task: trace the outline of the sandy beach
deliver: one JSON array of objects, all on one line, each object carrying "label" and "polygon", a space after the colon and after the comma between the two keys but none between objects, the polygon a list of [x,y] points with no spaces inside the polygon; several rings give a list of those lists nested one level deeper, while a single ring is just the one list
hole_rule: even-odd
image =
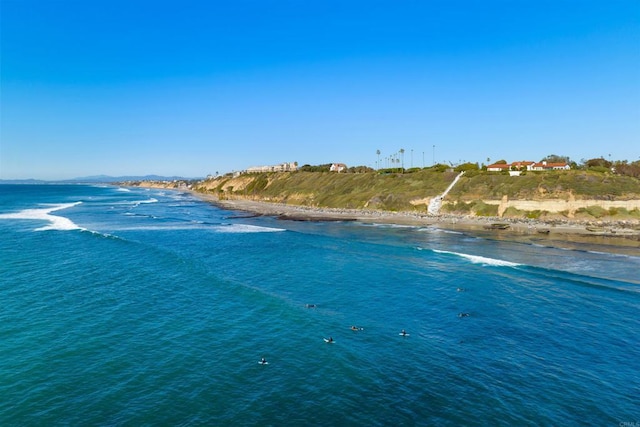
[{"label": "sandy beach", "polygon": [[378,223],[417,226],[426,226],[461,232],[490,239],[516,241],[570,249],[591,250],[636,256],[640,256],[640,229],[637,223],[630,222],[600,223],[594,224],[568,220],[548,222],[534,220],[446,215],[430,216],[425,213],[323,208],[315,208],[241,199],[221,200],[214,196],[193,192],[196,197],[214,204],[224,209],[248,212],[253,214],[273,216],[282,220],[305,221],[357,221],[367,223]]}]

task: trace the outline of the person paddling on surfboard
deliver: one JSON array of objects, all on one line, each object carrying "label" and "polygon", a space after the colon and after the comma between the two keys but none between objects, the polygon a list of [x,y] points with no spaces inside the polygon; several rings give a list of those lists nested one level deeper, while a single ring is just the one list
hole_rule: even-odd
[{"label": "person paddling on surfboard", "polygon": [[330,336],[327,342],[332,343],[333,342],[333,338],[331,337]]},{"label": "person paddling on surfboard", "polygon": [[260,361],[261,364],[267,364],[267,362],[265,358],[263,356]]},{"label": "person paddling on surfboard", "polygon": [[400,334],[403,336],[406,336],[407,334],[405,330],[403,328]]}]

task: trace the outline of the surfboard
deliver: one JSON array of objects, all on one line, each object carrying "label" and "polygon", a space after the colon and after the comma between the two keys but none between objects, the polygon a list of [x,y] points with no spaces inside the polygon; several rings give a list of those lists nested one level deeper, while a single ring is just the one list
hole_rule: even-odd
[{"label": "surfboard", "polygon": [[330,339],[324,338],[323,338],[326,343],[334,343],[335,341],[336,340],[332,341],[328,340]]},{"label": "surfboard", "polygon": [[410,334],[408,333],[402,334],[404,333],[399,333],[400,336],[410,336]]},{"label": "surfboard", "polygon": [[269,363],[270,362],[266,362],[258,361],[258,364],[264,365],[268,365]]}]

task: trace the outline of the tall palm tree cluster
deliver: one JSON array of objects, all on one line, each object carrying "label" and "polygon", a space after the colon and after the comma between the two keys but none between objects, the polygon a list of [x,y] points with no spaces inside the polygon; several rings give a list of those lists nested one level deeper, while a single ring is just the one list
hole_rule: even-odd
[{"label": "tall palm tree cluster", "polygon": [[399,164],[401,171],[404,171],[404,155],[405,151],[402,147],[399,151],[383,158],[383,160],[380,159],[381,151],[376,149],[377,160],[376,169],[378,170],[383,168],[386,169],[394,169],[396,164]]}]

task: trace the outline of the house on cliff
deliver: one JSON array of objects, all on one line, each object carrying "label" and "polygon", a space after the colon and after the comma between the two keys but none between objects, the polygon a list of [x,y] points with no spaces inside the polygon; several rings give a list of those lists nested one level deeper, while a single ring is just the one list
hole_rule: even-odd
[{"label": "house on cliff", "polygon": [[564,162],[550,163],[544,161],[539,163],[535,163],[529,170],[539,171],[556,170],[569,170],[570,166]]},{"label": "house on cliff", "polygon": [[347,168],[346,164],[340,163],[332,163],[330,167],[330,171],[335,172],[342,172],[347,170]]},{"label": "house on cliff", "polygon": [[492,172],[498,172],[507,171],[510,169],[510,165],[506,163],[497,163],[499,164],[494,164],[487,166],[487,171]]},{"label": "house on cliff", "polygon": [[[570,166],[566,162],[551,163],[544,161],[540,162],[526,161],[519,161],[511,163],[498,163],[487,166],[487,171],[492,172],[497,172],[508,171],[512,172],[527,171],[538,171],[561,170],[569,170]],[[512,175],[518,175],[516,172]]]},{"label": "house on cliff", "polygon": [[288,163],[284,163],[276,165],[263,166],[259,166],[251,167],[247,168],[246,173],[254,173],[277,172],[292,172],[297,170],[297,162],[290,162]]}]

